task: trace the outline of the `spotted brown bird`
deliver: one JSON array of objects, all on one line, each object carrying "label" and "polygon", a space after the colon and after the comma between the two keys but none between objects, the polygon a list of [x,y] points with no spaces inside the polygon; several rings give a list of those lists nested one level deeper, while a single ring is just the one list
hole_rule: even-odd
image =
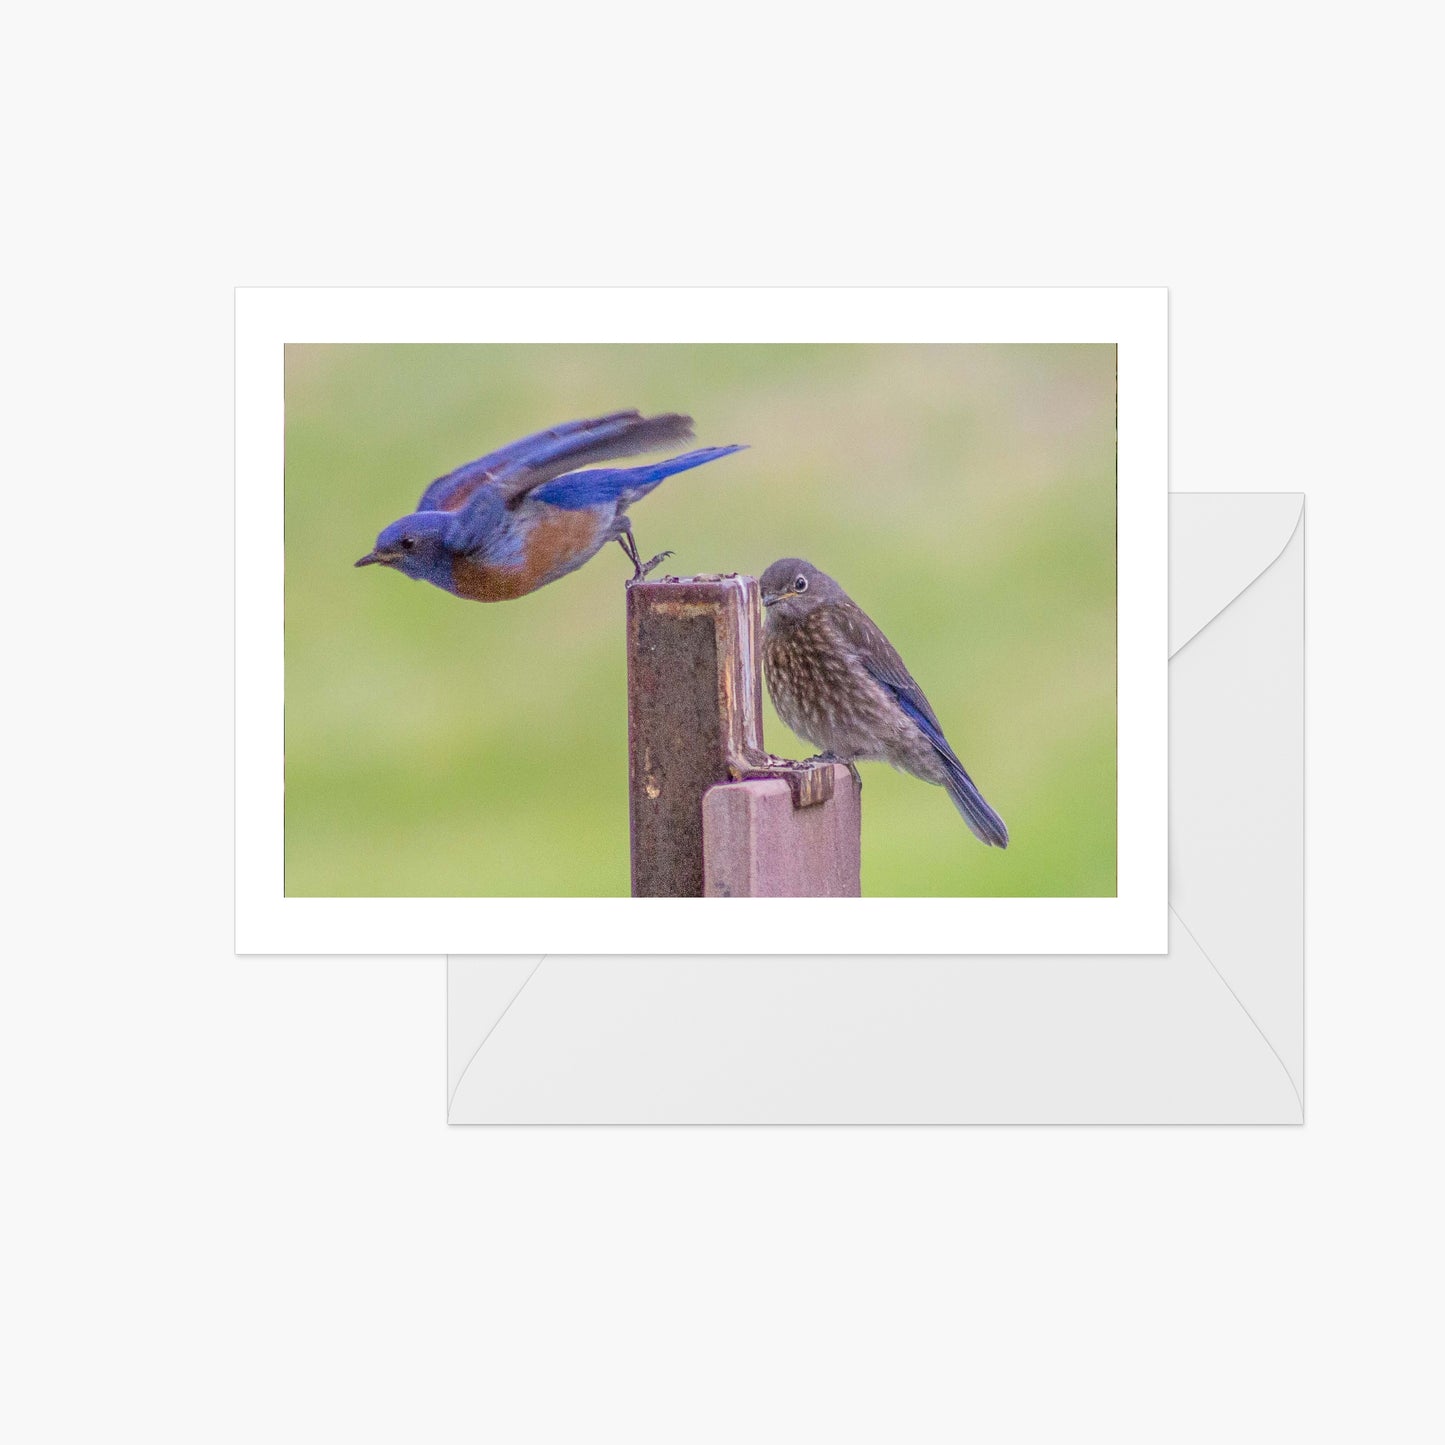
[{"label": "spotted brown bird", "polygon": [[822,758],[854,765],[859,760],[885,761],[896,769],[945,788],[973,834],[987,845],[1005,848],[1010,840],[1005,823],[984,799],[946,739],[931,705],[885,635],[832,578],[801,558],[786,558],[773,563],[760,578],[765,614],[763,658],[766,683],[779,716],[792,731],[823,750]]}]

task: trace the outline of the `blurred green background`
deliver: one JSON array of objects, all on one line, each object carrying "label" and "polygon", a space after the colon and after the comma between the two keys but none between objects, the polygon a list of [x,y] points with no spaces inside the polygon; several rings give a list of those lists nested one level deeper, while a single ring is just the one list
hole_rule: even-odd
[{"label": "blurred green background", "polygon": [[[1005,853],[975,842],[944,792],[878,764],[864,764],[863,888],[866,895],[1110,896],[1116,892],[1115,541],[1115,350],[1112,346],[696,345],[614,346],[290,345],[286,356],[286,894],[293,896],[627,895],[629,888],[623,553],[614,543],[572,576],[516,602],[477,605],[380,569],[352,569],[383,525],[412,509],[428,480],[516,437],[566,420],[627,407],[692,414],[699,446],[746,441],[752,449],[669,480],[631,513],[642,553],[676,549],[664,571],[759,573],[778,556],[801,555],[832,574],[889,635],[932,702],[955,749],[1012,832]],[[816,751],[787,732],[767,705],[764,742],[773,753],[803,758]]]}]

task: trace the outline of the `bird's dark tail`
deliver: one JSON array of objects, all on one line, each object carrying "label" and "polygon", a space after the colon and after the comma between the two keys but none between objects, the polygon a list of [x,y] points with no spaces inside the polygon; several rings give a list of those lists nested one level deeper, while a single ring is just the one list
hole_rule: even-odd
[{"label": "bird's dark tail", "polygon": [[953,758],[944,757],[946,772],[945,787],[951,799],[974,835],[987,845],[1003,848],[1008,847],[1009,835],[1005,823],[983,798],[982,794],[962,766]]}]

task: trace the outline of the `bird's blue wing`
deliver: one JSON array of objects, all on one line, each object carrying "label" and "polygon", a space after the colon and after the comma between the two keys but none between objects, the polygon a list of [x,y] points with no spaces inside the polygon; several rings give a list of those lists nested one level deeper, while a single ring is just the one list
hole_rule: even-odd
[{"label": "bird's blue wing", "polygon": [[582,510],[595,506],[620,502],[629,504],[644,495],[670,476],[746,448],[736,445],[701,449],[646,466],[623,469],[593,469],[567,473],[531,490],[530,499],[568,510]]},{"label": "bird's blue wing", "polygon": [[850,600],[822,604],[841,637],[845,650],[853,655],[868,674],[890,691],[923,731],[935,748],[951,756],[951,752],[931,705],[888,638],[866,613]]},{"label": "bird's blue wing", "polygon": [[984,798],[952,749],[926,696],[882,631],[855,604],[835,608],[839,624],[862,668],[892,695],[905,715],[916,725],[943,762],[949,796],[975,836],[989,845],[1006,849],[1009,837],[1005,823]]},{"label": "bird's blue wing", "polygon": [[613,423],[640,418],[640,414],[633,410],[617,412],[594,418],[575,421],[532,434],[464,465],[432,482],[423,494],[417,510],[457,510],[481,483],[492,480],[506,468],[522,461],[551,444],[573,438],[581,439]]},{"label": "bird's blue wing", "polygon": [[468,463],[433,482],[422,495],[417,511],[457,511],[481,486],[494,486],[509,505],[529,490],[583,464],[636,454],[692,438],[692,418],[670,413],[644,419],[635,409],[571,422],[532,435]]},{"label": "bird's blue wing", "polygon": [[920,729],[933,747],[946,758],[957,761],[928,700],[889,644],[889,656],[871,652],[859,654],[865,670],[891,693],[903,710]]}]

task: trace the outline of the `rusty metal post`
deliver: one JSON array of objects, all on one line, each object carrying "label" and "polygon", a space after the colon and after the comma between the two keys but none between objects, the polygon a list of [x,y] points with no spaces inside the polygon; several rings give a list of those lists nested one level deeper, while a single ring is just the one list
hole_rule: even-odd
[{"label": "rusty metal post", "polygon": [[746,576],[702,576],[633,584],[627,595],[627,639],[632,887],[633,896],[703,896],[705,889],[703,798],[710,788],[748,778],[774,778],[788,783],[794,807],[807,808],[826,802],[833,794],[833,768],[773,759],[762,748],[758,583]]}]

